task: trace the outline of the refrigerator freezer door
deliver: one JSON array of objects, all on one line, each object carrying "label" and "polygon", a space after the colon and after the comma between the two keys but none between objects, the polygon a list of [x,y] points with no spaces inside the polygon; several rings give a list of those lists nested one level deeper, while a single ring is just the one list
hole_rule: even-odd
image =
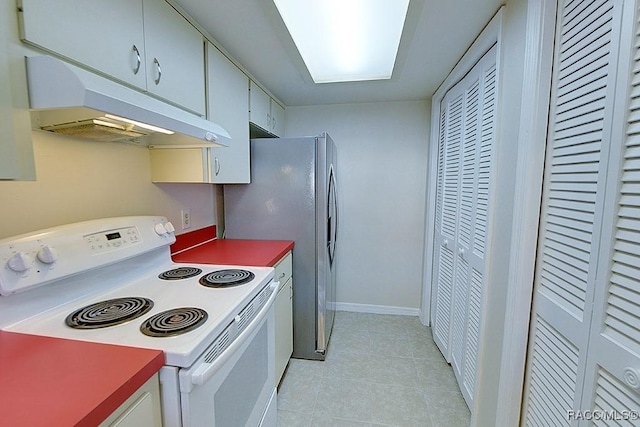
[{"label": "refrigerator freezer door", "polygon": [[296,138],[251,139],[251,169],[252,183],[248,185],[224,185],[225,234],[227,238],[284,240],[295,241],[293,253],[293,292],[294,342],[293,357],[309,359],[323,359],[326,341],[325,303],[319,304],[319,292],[326,287],[322,282],[326,276],[326,222],[327,192],[322,183],[325,179],[324,164],[317,159],[319,142],[325,138]]},{"label": "refrigerator freezer door", "polygon": [[318,255],[318,286],[316,344],[316,351],[320,354],[326,353],[335,315],[335,236],[337,220],[337,203],[335,183],[335,146],[328,134],[318,138],[317,147],[317,189]]}]

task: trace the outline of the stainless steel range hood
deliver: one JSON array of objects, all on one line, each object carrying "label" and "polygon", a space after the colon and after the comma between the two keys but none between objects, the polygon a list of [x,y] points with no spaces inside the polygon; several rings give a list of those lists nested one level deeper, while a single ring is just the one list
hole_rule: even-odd
[{"label": "stainless steel range hood", "polygon": [[33,113],[34,127],[53,132],[101,141],[134,143],[138,145],[225,146],[230,142],[230,135],[219,125],[150,96],[50,56],[26,57],[26,64],[30,106]]}]

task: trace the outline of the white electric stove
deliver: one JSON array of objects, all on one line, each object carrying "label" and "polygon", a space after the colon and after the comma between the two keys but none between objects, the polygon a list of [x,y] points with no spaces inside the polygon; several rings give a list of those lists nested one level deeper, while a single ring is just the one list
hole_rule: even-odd
[{"label": "white electric stove", "polygon": [[[7,331],[162,350],[165,354],[165,367],[160,371],[163,424],[167,426],[208,425],[275,425],[274,335],[273,302],[278,284],[273,282],[274,269],[269,267],[227,266],[173,263],[171,259],[169,245],[175,242],[174,229],[165,217],[146,217],[111,218],[66,225],[0,240],[0,328]],[[232,411],[224,409],[224,401],[242,399],[248,402]]]}]

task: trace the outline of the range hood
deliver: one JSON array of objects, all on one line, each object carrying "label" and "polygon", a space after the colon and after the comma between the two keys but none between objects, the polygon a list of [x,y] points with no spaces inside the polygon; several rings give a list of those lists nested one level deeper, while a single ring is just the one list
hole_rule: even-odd
[{"label": "range hood", "polygon": [[26,63],[30,108],[33,113],[34,127],[53,132],[107,142],[127,142],[139,145],[166,145],[199,147],[226,146],[230,141],[230,136],[221,126],[165,102],[53,57],[43,56],[26,57]]}]

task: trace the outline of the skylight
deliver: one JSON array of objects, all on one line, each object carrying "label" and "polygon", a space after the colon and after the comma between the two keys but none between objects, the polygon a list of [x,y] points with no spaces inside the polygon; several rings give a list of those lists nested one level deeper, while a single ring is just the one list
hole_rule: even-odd
[{"label": "skylight", "polygon": [[390,79],[391,77],[408,8],[409,0],[273,0],[313,79],[317,83]]}]

